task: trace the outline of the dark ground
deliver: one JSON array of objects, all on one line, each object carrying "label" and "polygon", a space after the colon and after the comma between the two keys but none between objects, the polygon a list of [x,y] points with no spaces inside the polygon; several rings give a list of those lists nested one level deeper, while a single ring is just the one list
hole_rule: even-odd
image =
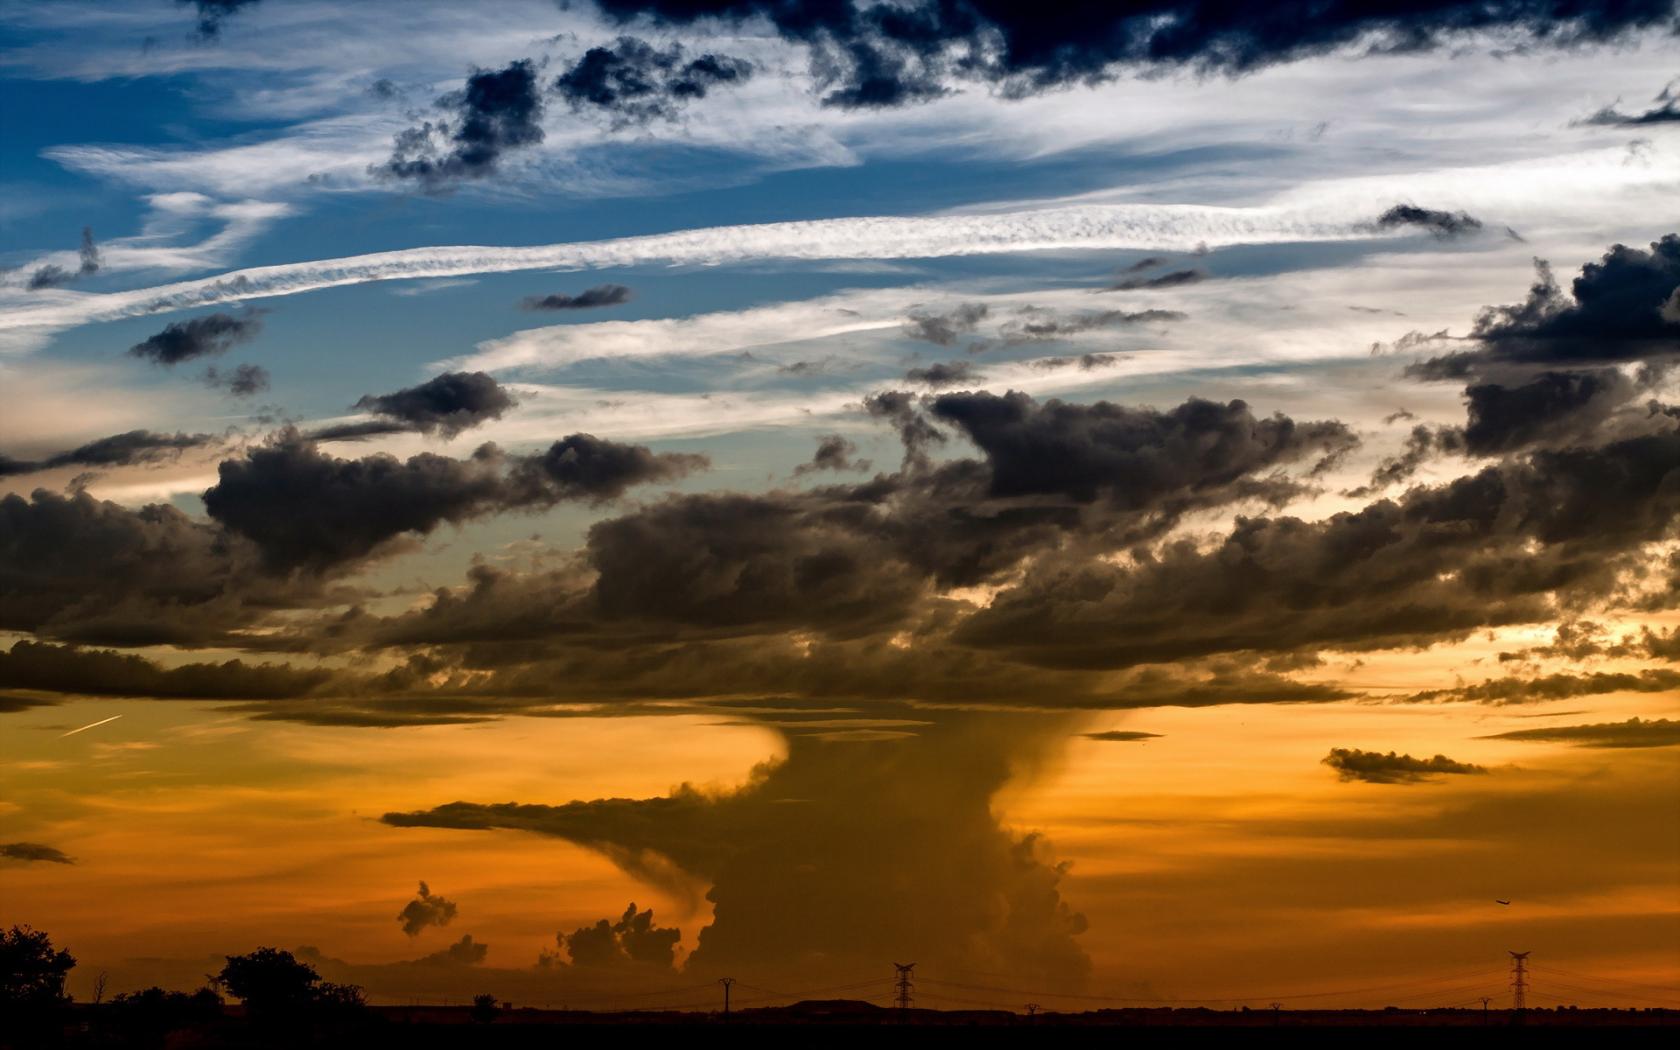
[{"label": "dark ground", "polygon": [[1038,1045],[1048,1041],[1079,1045],[1200,1046],[1212,1038],[1238,1045],[1343,1046],[1349,1043],[1416,1046],[1422,1037],[1432,1050],[1445,1046],[1538,1046],[1680,1045],[1680,1010],[1533,1009],[1520,1014],[1476,1009],[1301,1011],[1174,1009],[1106,1010],[1066,1014],[1042,1012],[1033,1017],[1002,1011],[896,1011],[860,1002],[830,1001],[720,1013],[680,1012],[601,1013],[531,1009],[501,1009],[490,1023],[474,1022],[469,1006],[373,1006],[329,1025],[299,1023],[279,1031],[254,1028],[235,1007],[218,1020],[169,1031],[124,1031],[100,1007],[75,1006],[57,1029],[20,1041],[18,1031],[0,1032],[0,1047],[298,1047],[503,1048],[596,1046],[638,1027],[631,1039],[726,1040],[720,1045],[804,1046],[827,1045],[913,1046]]}]

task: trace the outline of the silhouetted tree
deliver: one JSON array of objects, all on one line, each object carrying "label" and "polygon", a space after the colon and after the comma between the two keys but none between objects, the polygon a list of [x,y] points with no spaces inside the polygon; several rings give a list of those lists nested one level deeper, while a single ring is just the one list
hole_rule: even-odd
[{"label": "silhouetted tree", "polygon": [[289,951],[261,946],[250,954],[227,957],[227,963],[217,976],[216,981],[231,994],[243,1002],[248,1012],[254,1017],[265,1015],[282,1016],[289,1014],[296,1016],[313,1004],[321,978],[312,967],[297,960]]},{"label": "silhouetted tree", "polygon": [[42,1042],[58,1023],[58,1014],[68,1005],[69,999],[64,993],[65,978],[77,961],[66,951],[56,949],[47,934],[25,926],[13,925],[9,931],[0,932],[0,1044],[26,1046]]},{"label": "silhouetted tree", "polygon": [[496,996],[489,994],[480,994],[473,997],[473,1004],[470,1015],[473,1021],[483,1024],[490,1024],[499,1013]]},{"label": "silhouetted tree", "polygon": [[68,973],[77,963],[67,951],[55,949],[48,935],[25,925],[15,925],[0,935],[0,1007],[9,1012],[21,1009],[40,1009],[58,1006],[68,1002],[63,988]]},{"label": "silhouetted tree", "polygon": [[227,957],[227,964],[216,978],[217,983],[244,1003],[254,1028],[276,1032],[323,1024],[340,1026],[365,1019],[365,997],[360,987],[323,981],[313,967],[296,959],[289,951],[264,947],[246,955]]}]

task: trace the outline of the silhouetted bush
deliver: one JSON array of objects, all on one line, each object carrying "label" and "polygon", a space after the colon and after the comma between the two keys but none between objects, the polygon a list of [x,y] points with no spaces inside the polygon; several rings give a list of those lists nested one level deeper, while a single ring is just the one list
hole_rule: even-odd
[{"label": "silhouetted bush", "polygon": [[192,993],[169,991],[155,986],[141,991],[117,995],[103,1011],[102,1021],[128,1044],[140,1046],[161,1045],[171,1032],[217,1022],[223,1017],[223,1000],[213,989],[206,987]]}]

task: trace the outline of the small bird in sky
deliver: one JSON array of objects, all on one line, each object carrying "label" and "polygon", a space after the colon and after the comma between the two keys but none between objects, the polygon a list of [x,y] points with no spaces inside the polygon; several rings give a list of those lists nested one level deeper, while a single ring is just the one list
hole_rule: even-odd
[{"label": "small bird in sky", "polygon": [[1502,899],[1496,899],[1495,903],[1505,906],[1509,906],[1512,902],[1510,900]]}]

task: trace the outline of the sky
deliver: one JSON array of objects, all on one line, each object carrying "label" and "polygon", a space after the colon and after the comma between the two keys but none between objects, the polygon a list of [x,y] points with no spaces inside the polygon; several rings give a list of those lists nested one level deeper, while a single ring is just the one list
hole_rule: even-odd
[{"label": "sky", "polygon": [[1128,3],[1050,10],[998,0],[327,2],[315,0],[15,0],[0,8],[0,916],[44,930],[79,959],[71,990],[195,987],[227,955],[276,945],[385,1002],[472,997],[591,1007],[709,1005],[722,975],[755,1001],[889,996],[894,962],[915,961],[921,1005],[1434,1006],[1509,1000],[1508,951],[1532,952],[1532,1005],[1680,1006],[1680,11],[1670,2]]}]

